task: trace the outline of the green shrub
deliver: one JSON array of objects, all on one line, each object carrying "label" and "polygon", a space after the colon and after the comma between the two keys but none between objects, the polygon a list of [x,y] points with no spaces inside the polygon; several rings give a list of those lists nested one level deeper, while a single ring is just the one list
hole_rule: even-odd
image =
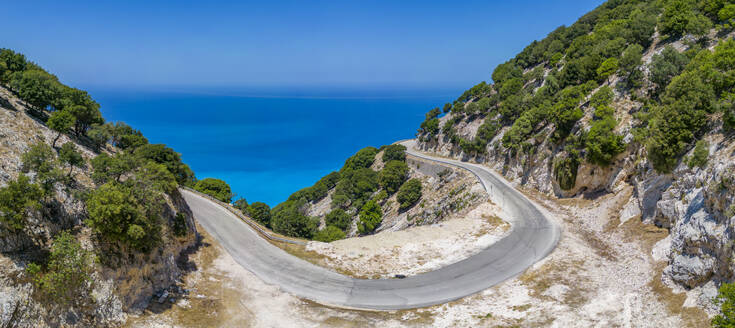
[{"label": "green shrub", "polygon": [[697,73],[689,72],[676,77],[667,88],[663,98],[663,105],[654,107],[649,127],[649,137],[646,143],[649,159],[657,171],[666,173],[671,172],[679,160],[696,136],[706,124],[706,114],[707,108],[711,107],[712,96],[712,86],[703,82]]},{"label": "green shrub", "polygon": [[394,160],[399,161],[405,161],[406,157],[406,147],[400,144],[393,144],[385,147],[382,158],[382,163],[387,163]]},{"label": "green shrub", "polygon": [[233,195],[230,186],[224,181],[219,179],[211,178],[206,178],[199,181],[195,184],[194,189],[198,191],[209,195],[223,202],[230,203]]},{"label": "green shrub", "polygon": [[719,307],[719,314],[713,317],[711,321],[712,327],[721,328],[730,328],[735,326],[735,284],[731,283],[723,283],[718,290],[718,294],[713,301],[715,305]]},{"label": "green shrub", "polygon": [[104,123],[100,110],[100,105],[92,99],[90,95],[85,91],[59,84],[59,96],[54,102],[53,107],[62,110],[67,111],[75,117],[75,122],[74,131],[77,136],[81,136],[85,134],[92,125]]},{"label": "green shrub", "polygon": [[34,286],[36,290],[44,299],[62,306],[77,304],[88,297],[91,287],[94,258],[91,252],[84,249],[75,237],[64,230],[54,238],[47,267],[44,272],[38,264],[32,264],[28,266],[27,271],[33,278]]},{"label": "green shrub", "polygon": [[427,120],[422,123],[420,127],[420,132],[426,134],[428,138],[432,138],[438,134],[440,130],[439,129],[439,119],[437,118],[432,118],[434,119]]},{"label": "green shrub", "polygon": [[388,199],[388,194],[386,190],[382,189],[373,197],[374,198],[372,199],[381,204],[387,199]]},{"label": "green shrub", "polygon": [[49,146],[43,142],[39,142],[30,146],[28,150],[20,156],[22,164],[21,169],[24,173],[31,172],[35,172],[40,175],[48,174],[56,167],[56,158],[54,150]]},{"label": "green shrub", "polygon": [[382,221],[382,217],[383,213],[381,208],[374,200],[370,200],[362,207],[359,213],[359,221],[357,226],[360,234],[365,234],[373,232],[380,224]]},{"label": "green shrub", "polygon": [[623,142],[623,137],[614,133],[614,129],[617,123],[613,115],[609,115],[593,122],[587,137],[586,142],[587,158],[589,162],[603,166],[607,166],[611,164],[613,158],[624,150],[625,146]]},{"label": "green shrub", "polygon": [[449,113],[451,111],[452,105],[451,103],[445,103],[445,105],[443,107],[443,113]]},{"label": "green shrub", "polygon": [[43,142],[39,142],[30,146],[28,150],[21,156],[21,171],[25,173],[34,172],[36,173],[34,180],[39,184],[44,192],[44,196],[51,196],[54,192],[54,187],[55,183],[63,179],[63,173],[59,171],[55,153],[53,149]]},{"label": "green shrub", "polygon": [[10,88],[17,93],[20,99],[41,110],[47,109],[58,97],[59,83],[56,77],[40,69],[30,69],[13,73],[9,84]]},{"label": "green shrub", "polygon": [[562,190],[571,190],[575,186],[576,182],[577,173],[579,165],[579,156],[577,152],[573,150],[569,150],[567,155],[559,158],[554,163],[554,172],[557,182]]},{"label": "green shrub", "polygon": [[[362,169],[351,170],[344,173],[335,188],[335,192],[333,196],[333,202],[337,196],[343,195],[346,199],[347,203],[356,208],[361,208],[365,201],[370,198],[373,192],[377,191],[379,184],[378,173],[368,168],[360,168]],[[339,203],[344,204],[342,199]]]},{"label": "green shrub", "polygon": [[261,202],[255,202],[249,205],[246,212],[247,216],[248,215],[255,220],[260,223],[267,227],[271,227],[271,211],[270,207],[266,204]]},{"label": "green shrub", "polygon": [[325,217],[325,221],[328,226],[334,226],[340,229],[345,230],[349,228],[352,218],[343,210],[338,208],[329,212]]},{"label": "green shrub", "polygon": [[362,168],[368,168],[374,163],[375,157],[378,152],[377,148],[371,147],[367,147],[360,150],[354,155],[347,159],[344,165],[340,171],[341,174],[347,171],[354,170]]},{"label": "green shrub", "polygon": [[425,114],[425,120],[427,120],[427,121],[438,117],[441,113],[438,107],[431,109],[430,111]]},{"label": "green shrub", "polygon": [[299,200],[297,201],[287,201],[276,206],[271,213],[271,225],[274,231],[281,234],[293,237],[298,237],[308,239],[312,239],[316,231],[319,223],[317,218],[308,217],[300,211],[304,204],[304,200]]},{"label": "green shrub", "polygon": [[391,194],[396,192],[408,177],[409,169],[405,162],[401,161],[393,160],[387,163],[384,168],[380,171],[379,176],[379,183],[387,192]]},{"label": "green shrub", "polygon": [[399,206],[401,210],[407,209],[414,205],[422,196],[422,185],[420,179],[410,179],[399,188],[396,198],[399,203]]},{"label": "green shrub", "polygon": [[590,106],[591,106],[597,109],[603,106],[609,105],[612,101],[614,96],[612,89],[608,86],[603,86],[598,89],[598,91],[593,94],[590,98]]},{"label": "green shrub", "polygon": [[184,164],[181,159],[180,154],[163,144],[144,144],[135,149],[134,155],[142,159],[152,161],[159,164],[165,165],[169,172],[173,174],[178,184],[184,186],[194,186],[194,174],[188,165]]},{"label": "green shrub", "polygon": [[315,240],[323,242],[330,242],[346,238],[344,231],[334,226],[328,225],[327,227],[319,231],[315,234],[314,239]]},{"label": "green shrub", "polygon": [[694,1],[688,0],[669,0],[665,2],[663,13],[659,20],[658,26],[659,30],[662,34],[676,36],[680,36],[687,30],[687,26],[690,20],[694,18],[693,10],[695,5]]},{"label": "green shrub", "polygon": [[486,148],[488,144],[495,136],[500,128],[500,126],[494,119],[486,118],[484,122],[480,126],[474,139],[470,141],[460,138],[460,147],[465,153],[475,155],[486,153],[487,149]]},{"label": "green shrub", "polygon": [[124,182],[140,190],[147,190],[160,192],[168,194],[172,194],[176,190],[178,186],[175,178],[164,165],[152,162],[146,162],[145,164],[135,169],[134,175]]},{"label": "green shrub", "polygon": [[68,142],[63,144],[58,153],[59,160],[60,162],[69,166],[69,171],[67,175],[70,177],[73,171],[74,167],[82,168],[85,163],[84,159],[79,151],[77,151],[76,147],[73,142]]},{"label": "green shrub", "polygon": [[149,190],[140,190],[114,182],[109,182],[92,191],[86,202],[87,211],[89,215],[87,223],[95,232],[108,241],[124,243],[139,251],[148,251],[160,241],[160,230],[159,221],[162,199],[154,199],[155,195]]},{"label": "green shrub", "polygon": [[24,229],[27,219],[30,213],[37,211],[41,208],[41,200],[43,196],[43,192],[41,188],[35,184],[31,183],[29,178],[21,173],[16,180],[9,181],[7,186],[0,188],[0,221],[6,229],[13,231]]},{"label": "green shrub", "polygon": [[617,71],[619,67],[619,63],[618,59],[613,57],[614,58],[609,58],[602,62],[596,71],[599,80],[602,81],[608,80],[610,76],[611,76]]},{"label": "green shrub", "polygon": [[62,134],[66,134],[70,133],[75,123],[75,118],[70,112],[61,110],[57,110],[52,113],[46,123],[49,128],[57,133],[57,134],[52,143],[52,147],[56,147],[54,146]]},{"label": "green shrub", "polygon": [[348,208],[351,203],[350,199],[349,198],[346,194],[340,193],[341,194],[335,193],[332,197],[331,209],[332,208],[341,208],[345,209]]},{"label": "green shrub", "polygon": [[108,125],[104,124],[93,124],[87,132],[87,135],[92,142],[95,151],[99,152],[102,147],[111,139],[111,132]]},{"label": "green shrub", "polygon": [[112,145],[121,149],[133,149],[148,144],[148,140],[143,135],[140,131],[134,129],[123,122],[116,122],[115,124],[107,123],[107,128],[110,133]]},{"label": "green shrub", "polygon": [[23,54],[17,53],[9,49],[0,49],[0,82],[5,83],[9,82],[13,73],[25,70],[28,65],[25,57]]},{"label": "green shrub", "polygon": [[556,136],[559,140],[565,138],[579,119],[584,115],[579,105],[589,92],[596,87],[596,83],[592,80],[584,84],[566,88],[562,90],[558,100],[550,110],[550,119],[556,126]]},{"label": "green shrub", "polygon": [[653,56],[650,66],[650,80],[658,86],[659,90],[663,90],[673,78],[681,73],[689,62],[689,58],[685,55],[679,52],[671,46],[666,46],[660,53]]},{"label": "green shrub", "polygon": [[248,206],[248,202],[247,201],[244,197],[240,197],[240,198],[234,201],[233,203],[233,207],[237,208],[239,210],[244,214],[247,213]]},{"label": "green shrub", "polygon": [[120,153],[110,156],[105,153],[101,153],[90,161],[93,169],[92,176],[93,181],[98,184],[103,184],[112,181],[120,182],[122,176],[127,173],[132,171],[135,167],[139,166],[138,159],[124,153]]},{"label": "green shrub", "polygon": [[308,201],[312,202],[316,202],[326,197],[329,191],[330,190],[335,187],[341,176],[340,172],[333,172],[323,177],[312,186],[300,190],[289,196],[288,200],[297,200],[302,198]]},{"label": "green shrub", "polygon": [[688,159],[687,163],[690,168],[698,167],[701,168],[705,168],[707,164],[709,155],[709,143],[705,140],[699,140],[696,144],[692,156]]}]

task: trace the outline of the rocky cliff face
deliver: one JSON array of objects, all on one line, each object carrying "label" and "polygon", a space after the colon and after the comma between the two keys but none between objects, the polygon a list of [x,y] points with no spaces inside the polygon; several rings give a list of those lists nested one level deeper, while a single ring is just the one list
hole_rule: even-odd
[{"label": "rocky cliff face", "polygon": [[[81,195],[95,186],[90,177],[92,169],[86,165],[81,169],[76,169],[73,174],[75,183],[72,187],[56,185],[54,199],[44,208],[30,217],[26,228],[21,232],[0,229],[0,326],[7,327],[80,326],[113,326],[123,322],[128,312],[134,312],[145,308],[154,292],[175,284],[181,273],[176,261],[182,252],[196,243],[196,231],[191,213],[182,197],[176,192],[166,197],[162,220],[170,224],[164,224],[163,239],[159,247],[146,254],[140,254],[112,256],[105,250],[111,246],[94,239],[94,233],[82,223],[86,218],[85,206]],[[89,297],[71,308],[62,310],[35,296],[29,276],[25,271],[27,265],[39,258],[39,254],[47,249],[52,237],[61,231],[71,229],[78,231],[76,235],[84,247],[97,255]],[[50,145],[57,135],[29,113],[28,108],[8,91],[0,86],[0,186],[4,186],[21,172],[21,156],[33,143],[44,142]],[[188,232],[177,238],[169,228],[178,212],[185,215]],[[87,161],[96,155],[90,148],[74,143]],[[75,141],[63,135],[58,140],[57,145]]]},{"label": "rocky cliff face", "polygon": [[[647,158],[644,145],[634,141],[633,130],[640,122],[634,117],[644,108],[643,96],[654,87],[646,77],[642,91],[634,92],[621,85],[624,79],[614,76],[600,86],[609,85],[614,91],[614,98],[610,106],[614,109],[617,122],[614,132],[622,137],[627,146],[625,150],[614,158],[609,166],[596,165],[580,159],[571,188],[561,188],[559,175],[555,170],[555,160],[568,157],[567,151],[552,140],[551,136],[555,128],[552,124],[537,129],[533,136],[525,141],[527,151],[512,151],[504,147],[502,138],[512,127],[501,127],[479,156],[466,151],[442,128],[434,138],[426,138],[426,131],[419,131],[419,146],[422,150],[469,161],[483,163],[495,169],[516,184],[534,188],[546,194],[561,198],[589,196],[604,193],[619,193],[628,186],[634,187],[634,192],[620,213],[621,222],[634,217],[670,230],[670,245],[665,245],[669,263],[662,278],[686,289],[700,289],[711,297],[717,284],[735,279],[734,234],[735,222],[735,139],[733,133],[723,128],[722,118],[709,120],[705,135],[700,138],[709,144],[707,165],[703,167],[690,167],[686,161],[694,153],[693,148],[680,160],[673,171],[667,174],[657,172]],[[498,119],[491,116],[468,116],[460,114],[461,118],[454,125],[453,134],[471,141],[485,120]],[[668,45],[681,52],[695,45],[686,38],[670,43],[661,42],[656,34],[651,46],[644,50],[642,71],[647,74],[652,57]],[[585,115],[572,128],[572,135],[581,131],[589,131],[594,110],[589,104],[589,96],[578,105]],[[441,127],[457,115],[452,112],[438,119]],[[703,47],[713,49],[720,41],[715,37]],[[710,304],[709,298],[701,298],[700,305]],[[733,38],[731,34],[719,40]],[[466,106],[478,100],[467,101]]]}]

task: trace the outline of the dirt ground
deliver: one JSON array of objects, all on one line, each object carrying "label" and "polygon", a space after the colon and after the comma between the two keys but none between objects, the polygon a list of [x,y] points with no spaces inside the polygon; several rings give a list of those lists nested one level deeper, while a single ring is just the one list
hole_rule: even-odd
[{"label": "dirt ground", "polygon": [[398,231],[388,231],[359,238],[350,238],[329,243],[311,242],[306,246],[306,250],[314,252],[322,256],[321,265],[331,268],[339,272],[349,272],[353,276],[367,278],[390,278],[397,274],[409,276],[434,270],[459,261],[477,253],[499,240],[509,231],[510,225],[494,214],[500,212],[493,203],[485,202],[461,217],[455,217],[432,225],[412,227]]},{"label": "dirt ground", "polygon": [[[184,279],[184,285],[193,291],[188,297],[162,309],[152,309],[130,320],[130,327],[208,327],[212,326],[275,327],[426,327],[709,327],[709,319],[701,309],[687,306],[685,293],[674,293],[660,278],[665,262],[655,251],[667,238],[667,230],[644,224],[638,219],[620,220],[620,214],[632,191],[627,189],[617,193],[588,198],[557,200],[529,191],[523,191],[556,217],[563,230],[559,245],[549,256],[519,276],[479,293],[451,303],[416,310],[380,312],[346,310],[324,306],[296,298],[264,283],[237,263],[203,231],[203,245],[188,259],[195,268]],[[402,251],[387,251],[406,242],[405,238],[385,232],[377,235],[369,242],[348,239],[309,253],[321,258],[323,265],[352,270],[354,275],[383,275],[381,268],[391,268],[386,271],[431,270],[419,258],[420,251],[410,262],[405,260]],[[423,227],[419,229],[436,229],[448,240],[465,240],[463,247],[471,247],[482,236],[471,236],[466,228],[479,222],[450,223],[451,219],[439,225]],[[433,230],[414,234],[426,239],[412,241],[418,246],[439,249],[447,246],[438,240],[433,244],[428,240],[435,237]],[[457,256],[448,250],[436,258],[444,258],[434,265],[445,265],[473,252],[469,251]],[[489,222],[486,231],[496,236],[503,233],[502,224],[494,226]],[[380,258],[381,264],[364,265],[376,257]]]}]

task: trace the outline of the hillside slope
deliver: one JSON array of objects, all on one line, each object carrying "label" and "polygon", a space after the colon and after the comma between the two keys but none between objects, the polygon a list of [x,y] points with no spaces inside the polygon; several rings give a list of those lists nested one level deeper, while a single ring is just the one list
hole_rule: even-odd
[{"label": "hillside slope", "polygon": [[732,32],[735,4],[729,1],[629,1],[607,1],[569,27],[560,27],[543,40],[535,41],[514,58],[496,68],[492,76],[494,84],[481,83],[467,91],[453,103],[444,105],[443,116],[438,108],[430,111],[418,134],[421,149],[444,155],[487,164],[518,184],[561,198],[597,199],[607,194],[621,195],[632,189],[616,219],[622,222],[634,218],[669,229],[670,234],[662,245],[668,264],[663,273],[662,280],[709,295],[699,299],[700,305],[711,306],[710,300],[720,282],[735,279],[734,249],[735,187],[732,182],[735,165],[735,97],[735,43]]},{"label": "hillside slope", "polygon": [[[146,307],[154,293],[175,284],[181,275],[177,260],[182,252],[196,244],[196,231],[190,210],[177,190],[173,176],[150,169],[152,164],[120,173],[119,184],[138,183],[138,191],[149,191],[149,200],[157,204],[155,217],[146,229],[158,229],[156,234],[147,235],[157,239],[144,249],[112,239],[103,233],[93,221],[100,212],[92,212],[91,207],[106,212],[99,218],[112,221],[119,217],[114,214],[126,211],[125,204],[137,206],[128,199],[116,204],[114,198],[103,199],[100,190],[116,184],[99,177],[100,168],[94,166],[95,157],[115,158],[126,152],[107,143],[98,150],[85,136],[59,133],[50,129],[43,121],[50,122],[49,112],[32,106],[5,87],[0,86],[0,327],[81,326],[115,326],[124,322],[128,312],[138,312]],[[161,175],[169,177],[175,186],[162,193],[145,184],[162,182]],[[112,224],[124,228],[126,218]],[[73,152],[82,156],[73,161],[67,158],[74,158]],[[20,209],[16,208],[19,199],[23,199]]]}]

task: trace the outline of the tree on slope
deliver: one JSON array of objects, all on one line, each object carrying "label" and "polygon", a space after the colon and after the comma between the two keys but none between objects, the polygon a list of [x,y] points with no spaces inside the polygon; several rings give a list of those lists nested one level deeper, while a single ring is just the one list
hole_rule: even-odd
[{"label": "tree on slope", "polygon": [[54,131],[57,132],[57,136],[54,139],[52,145],[55,149],[55,144],[62,134],[68,134],[72,129],[75,123],[75,117],[70,113],[66,111],[60,110],[62,111],[56,111],[51,114],[47,122],[47,126]]},{"label": "tree on slope", "polygon": [[85,163],[81,153],[77,151],[77,150],[74,144],[70,142],[68,142],[61,146],[58,154],[60,162],[68,165],[69,167],[68,177],[71,177],[74,167],[82,167]]}]

